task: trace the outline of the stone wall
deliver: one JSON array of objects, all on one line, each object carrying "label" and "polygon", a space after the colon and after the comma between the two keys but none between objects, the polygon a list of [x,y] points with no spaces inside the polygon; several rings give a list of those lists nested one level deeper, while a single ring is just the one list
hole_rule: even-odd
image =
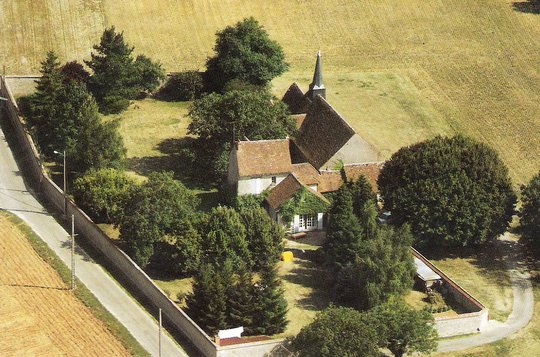
[{"label": "stone wall", "polygon": [[417,251],[411,247],[411,251],[414,256],[422,261],[441,277],[448,292],[467,312],[454,317],[438,318],[435,319],[435,325],[440,337],[447,337],[467,334],[479,332],[487,325],[489,316],[487,308],[481,304],[478,300],[460,286],[434,265],[430,261]]}]

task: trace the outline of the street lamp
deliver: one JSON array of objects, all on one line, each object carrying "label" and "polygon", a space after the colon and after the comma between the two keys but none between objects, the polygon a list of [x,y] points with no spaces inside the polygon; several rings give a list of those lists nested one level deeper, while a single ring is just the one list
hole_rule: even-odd
[{"label": "street lamp", "polygon": [[66,174],[66,157],[65,150],[61,152],[54,150],[54,153],[63,157],[63,183],[64,203],[64,212],[63,210],[64,216],[68,217],[67,216],[67,201],[66,186],[67,188],[66,181],[67,179]]}]

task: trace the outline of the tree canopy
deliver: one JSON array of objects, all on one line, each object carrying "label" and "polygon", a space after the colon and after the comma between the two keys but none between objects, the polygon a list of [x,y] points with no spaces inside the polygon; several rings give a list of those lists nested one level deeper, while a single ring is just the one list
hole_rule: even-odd
[{"label": "tree canopy", "polygon": [[506,167],[493,149],[486,145],[460,135],[450,138],[437,137],[399,150],[385,164],[377,181],[384,201],[385,209],[392,211],[392,218],[397,224],[410,223],[414,235],[424,244],[450,246],[478,245],[494,239],[506,230],[513,214],[516,197],[513,191]]},{"label": "tree canopy", "polygon": [[520,211],[521,223],[525,237],[535,241],[534,242],[537,246],[540,245],[540,172],[538,172],[530,181],[527,185],[522,185],[521,190],[522,195],[521,199],[523,203],[522,207]]},{"label": "tree canopy", "polygon": [[409,354],[413,352],[430,353],[436,350],[438,334],[434,327],[434,320],[433,316],[429,311],[423,310],[415,310],[404,302],[397,299],[393,299],[387,303],[375,307],[368,312],[370,318],[376,328],[379,339],[379,346],[383,348],[387,348],[397,357],[402,357],[405,353]]},{"label": "tree canopy", "polygon": [[335,307],[331,306],[317,314],[314,321],[310,324],[302,328],[298,335],[291,340],[291,347],[293,351],[298,353],[302,357],[367,356],[379,356],[378,342],[377,333],[368,316],[353,309],[344,307]]},{"label": "tree canopy", "polygon": [[188,133],[197,135],[201,138],[221,143],[231,142],[235,139],[243,140],[246,136],[249,140],[273,139],[284,138],[295,131],[295,125],[294,120],[290,118],[287,108],[281,101],[275,99],[272,95],[265,91],[231,91],[222,95],[213,93],[193,102],[188,114],[192,121],[188,127]]},{"label": "tree canopy", "polygon": [[120,112],[126,109],[129,104],[129,100],[154,90],[165,76],[164,71],[159,63],[152,62],[147,56],[140,55],[134,60],[132,56],[133,48],[124,41],[123,33],[117,33],[113,25],[112,27],[105,29],[98,45],[93,46],[95,52],[91,54],[91,60],[85,62],[93,72],[88,81],[88,86],[99,104],[101,112],[107,114]]},{"label": "tree canopy", "polygon": [[123,209],[119,219],[120,237],[127,243],[127,252],[141,267],[145,267],[154,253],[154,245],[166,238],[167,235],[173,235],[181,230],[181,226],[190,221],[199,202],[198,198],[180,182],[173,179],[172,173],[163,172],[150,174],[147,181],[141,185],[133,187],[129,192],[123,204]]},{"label": "tree canopy", "polygon": [[131,179],[122,171],[110,168],[91,170],[83,176],[76,179],[73,185],[73,194],[78,205],[94,220],[100,222],[114,223],[116,221],[121,209],[121,202],[125,200],[126,195],[135,182]]},{"label": "tree canopy", "polygon": [[194,101],[189,110],[188,114],[192,121],[188,127],[188,133],[199,137],[194,146],[198,166],[203,165],[206,174],[213,177],[215,181],[220,182],[226,174],[228,166],[229,151],[234,140],[243,140],[247,138],[251,140],[274,139],[284,138],[294,133],[295,129],[295,123],[288,113],[287,107],[280,101],[275,99],[272,95],[265,91],[231,91],[222,95],[213,93]]},{"label": "tree canopy", "polygon": [[250,17],[239,22],[233,26],[229,26],[217,33],[217,39],[214,49],[215,55],[207,60],[207,77],[211,79],[216,90],[221,90],[230,80],[238,80],[251,84],[262,86],[267,84],[275,77],[280,75],[286,71],[288,66],[285,62],[284,52],[278,43],[270,39],[267,32],[254,18]]}]

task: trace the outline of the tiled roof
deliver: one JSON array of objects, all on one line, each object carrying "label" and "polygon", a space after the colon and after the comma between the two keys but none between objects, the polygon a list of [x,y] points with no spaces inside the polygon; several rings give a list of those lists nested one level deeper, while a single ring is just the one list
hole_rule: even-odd
[{"label": "tiled roof", "polygon": [[311,164],[307,163],[301,163],[297,164],[292,164],[292,173],[297,177],[299,181],[306,185],[313,185],[319,183],[319,173]]},{"label": "tiled roof", "polygon": [[[345,179],[348,181],[356,181],[360,175],[364,175],[369,183],[370,183],[374,192],[378,192],[377,180],[381,169],[383,165],[383,162],[379,162],[375,163],[368,163],[344,165],[343,170],[345,174]],[[323,170],[318,177],[319,184],[318,185],[318,191],[323,193],[337,191],[343,182],[342,172],[338,170]]]},{"label": "tiled roof", "polygon": [[315,168],[319,169],[339,151],[355,133],[355,132],[346,122],[321,96],[317,96],[314,101],[294,141],[306,158]]},{"label": "tiled roof", "polygon": [[326,170],[320,172],[318,188],[318,191],[322,193],[331,192],[337,191],[343,182],[341,172],[336,170]]},{"label": "tiled roof", "polygon": [[303,92],[295,82],[289,88],[282,98],[282,102],[283,102],[288,106],[289,110],[292,114],[298,114],[307,113],[311,103],[311,101]]},{"label": "tiled roof", "polygon": [[297,191],[304,188],[310,192],[310,193],[315,195],[324,202],[329,203],[329,202],[322,194],[311,189],[297,179],[294,174],[289,174],[286,178],[276,185],[269,193],[265,200],[271,208],[277,211],[282,204],[294,196]]},{"label": "tiled roof", "polygon": [[345,174],[347,181],[356,181],[360,175],[364,175],[369,183],[370,183],[374,192],[378,192],[377,180],[381,170],[384,162],[377,162],[375,163],[369,163],[357,164],[345,165],[344,168]]},{"label": "tiled roof", "polygon": [[278,139],[274,140],[241,141],[237,143],[237,153],[238,173],[239,177],[260,176],[282,174],[291,172],[291,158],[289,150],[289,139]]},{"label": "tiled roof", "polygon": [[222,339],[219,340],[219,346],[228,346],[240,344],[256,342],[270,340],[271,338],[267,336],[250,336],[246,337],[234,337],[230,338]]}]

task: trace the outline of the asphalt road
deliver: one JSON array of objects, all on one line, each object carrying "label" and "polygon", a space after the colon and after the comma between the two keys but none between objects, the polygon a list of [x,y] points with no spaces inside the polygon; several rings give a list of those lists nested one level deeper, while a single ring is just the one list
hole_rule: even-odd
[{"label": "asphalt road", "polygon": [[[70,244],[69,235],[41,205],[31,193],[25,185],[12,153],[6,141],[4,133],[0,129],[0,208],[7,210],[18,216],[23,220],[39,235],[67,266],[71,266],[70,259]],[[78,277],[106,308],[122,323],[147,351],[156,356],[158,355],[158,325],[155,320],[126,293],[113,278],[106,273],[102,267],[90,260],[83,250],[78,249],[76,255],[76,273]],[[162,337],[162,356],[187,356],[186,352],[167,335]]]},{"label": "asphalt road", "polygon": [[513,297],[513,306],[511,314],[504,323],[493,320],[490,320],[487,327],[478,334],[458,339],[455,339],[439,342],[438,351],[443,352],[462,350],[493,342],[509,336],[516,332],[527,325],[533,316],[534,302],[534,296],[529,274],[518,242],[511,240],[507,234],[496,243],[504,246],[500,249],[507,254],[505,261],[507,265],[510,278],[512,283]]}]

